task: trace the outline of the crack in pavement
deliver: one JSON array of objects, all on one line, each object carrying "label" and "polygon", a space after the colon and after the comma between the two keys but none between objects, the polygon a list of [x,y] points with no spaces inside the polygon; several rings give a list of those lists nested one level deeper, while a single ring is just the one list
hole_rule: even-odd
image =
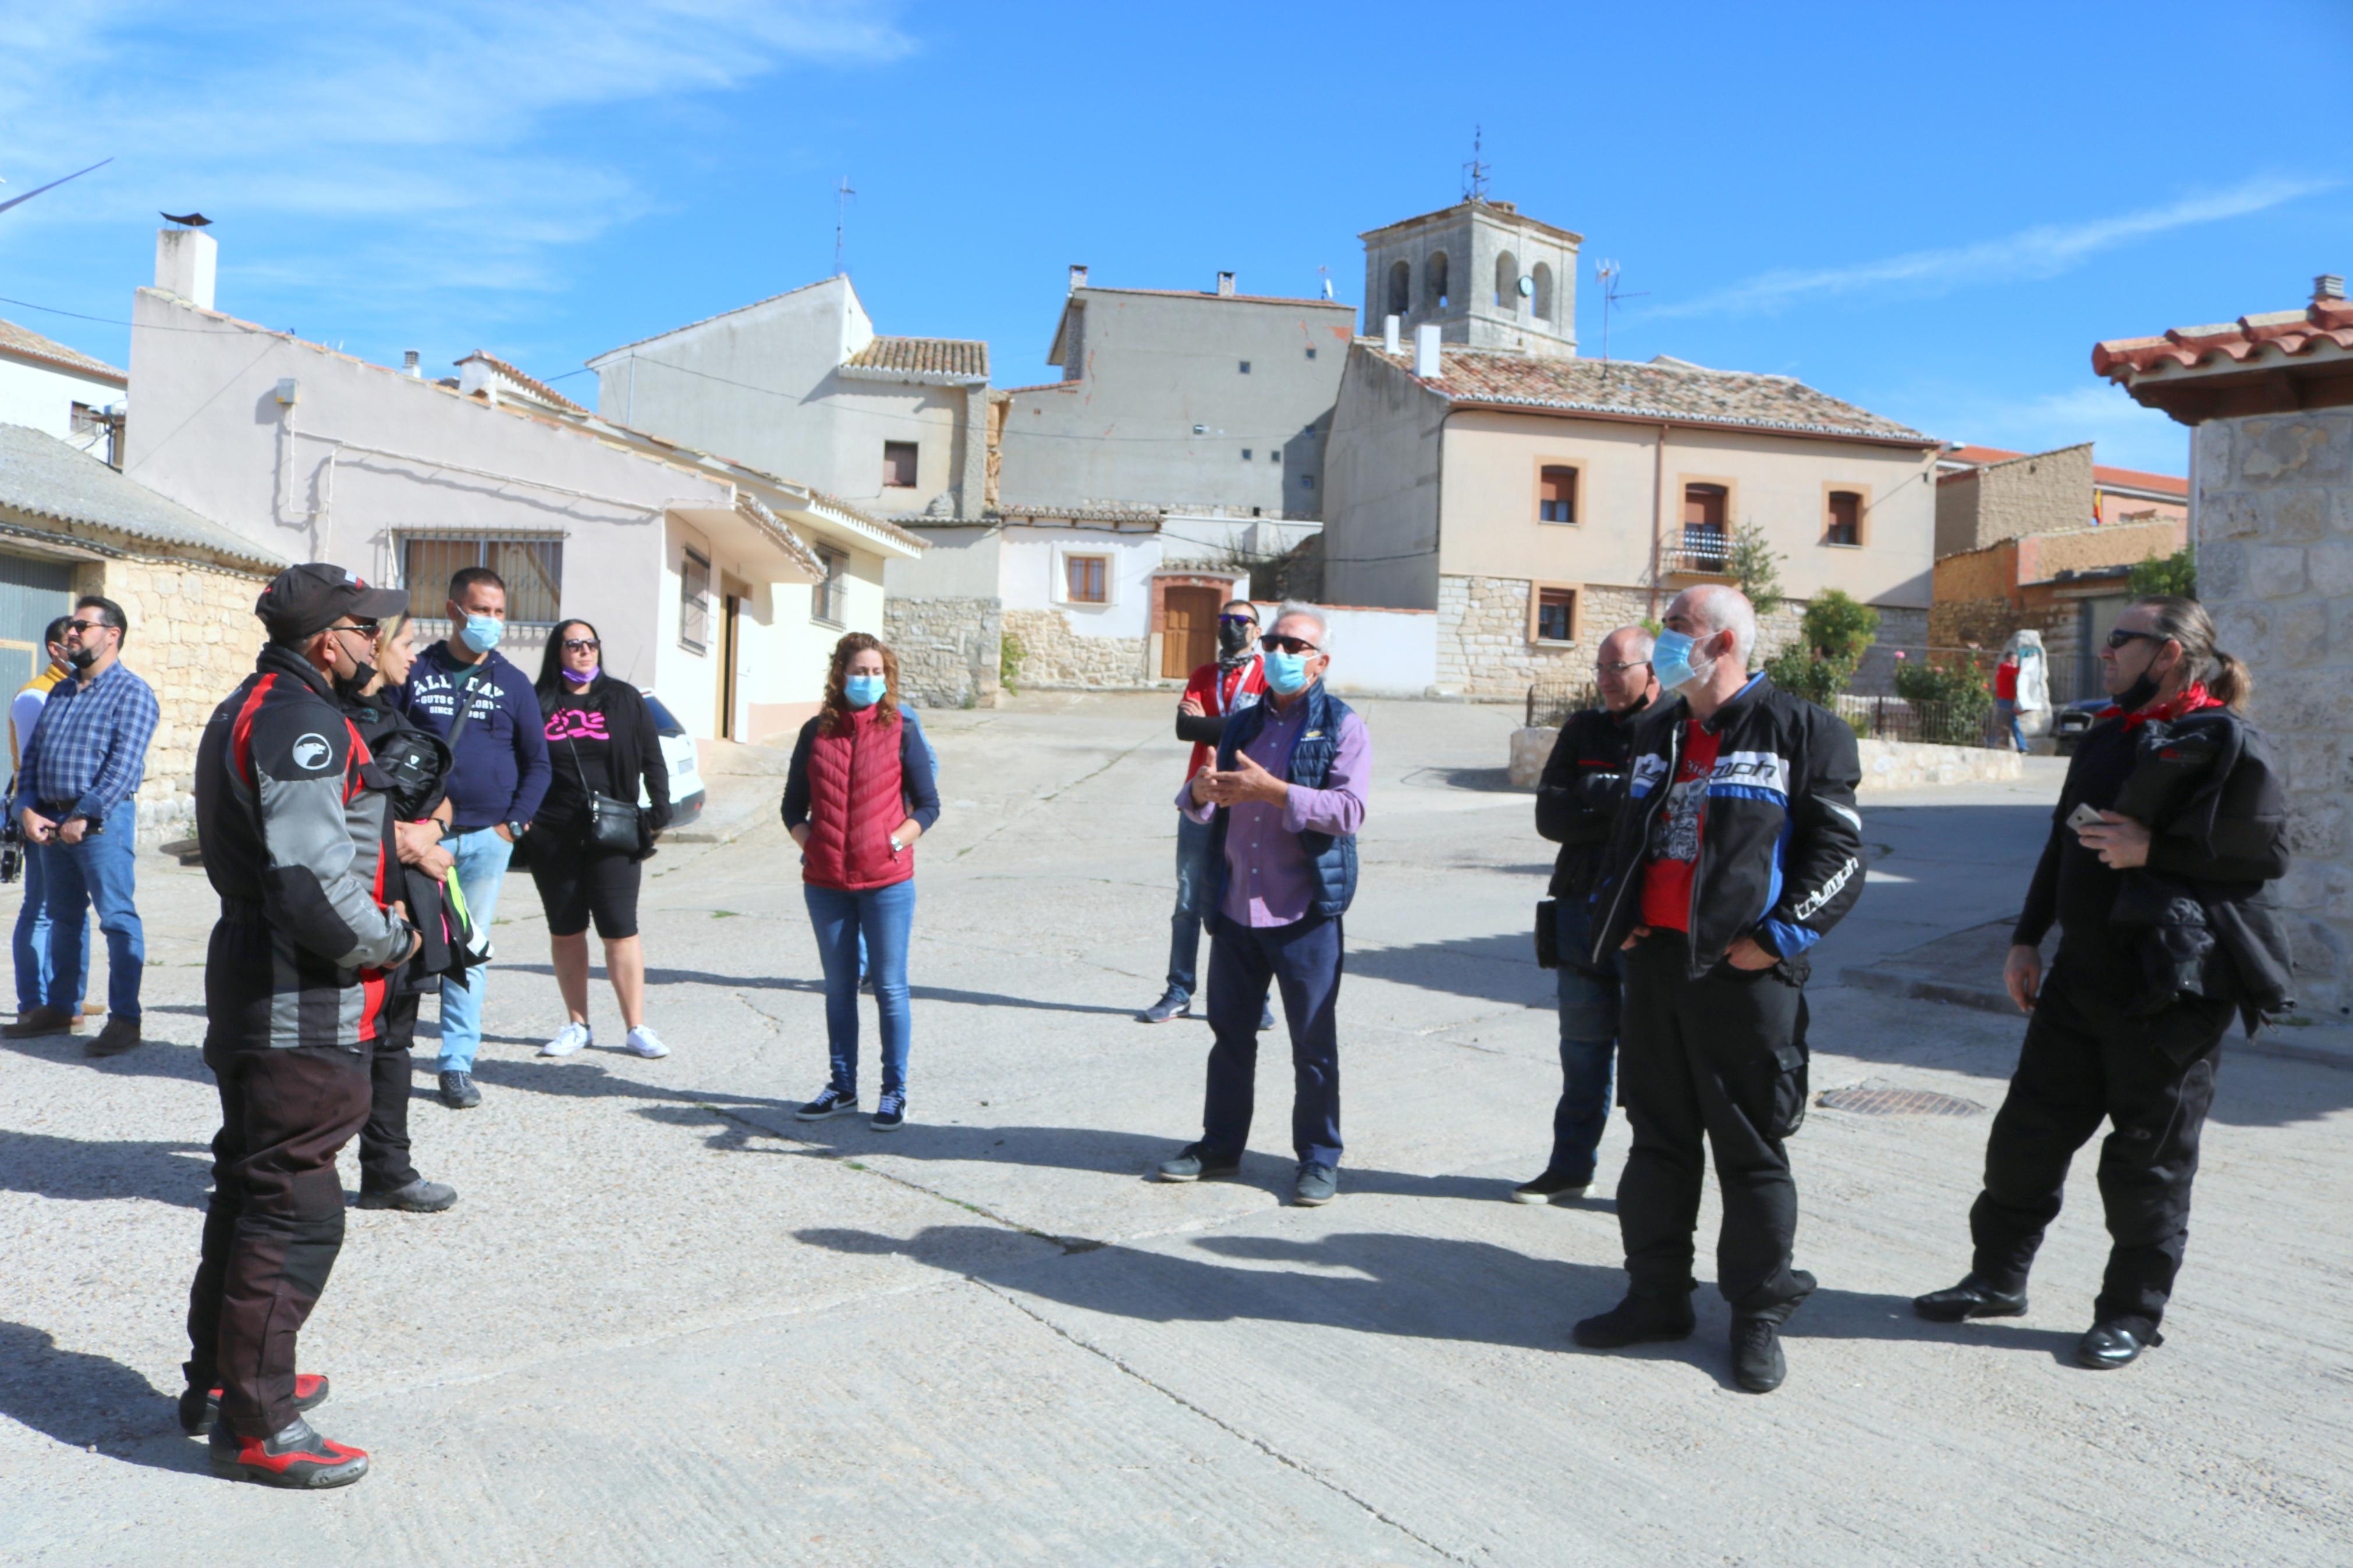
[{"label": "crack in pavement", "polygon": [[1379,1522],[1450,1562],[1468,1564],[1474,1560],[1442,1547],[1321,1471],[1159,1383],[1116,1354],[1076,1336],[997,1285],[967,1274],[964,1278],[1082,1352],[1096,1356],[1119,1372],[1186,1411],[1343,1499]]},{"label": "crack in pavement", "polygon": [[1137,742],[1110,757],[1094,769],[1058,785],[1044,795],[1035,795],[1017,808],[1008,808],[1008,813],[984,835],[958,850],[952,858],[959,860],[1025,819],[1041,806],[1051,803],[1065,794],[1100,776],[1159,738],[1153,736]]}]

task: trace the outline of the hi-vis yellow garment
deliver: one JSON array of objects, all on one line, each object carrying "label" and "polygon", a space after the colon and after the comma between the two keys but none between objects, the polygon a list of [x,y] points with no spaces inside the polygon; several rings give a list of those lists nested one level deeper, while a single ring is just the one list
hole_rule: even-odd
[{"label": "hi-vis yellow garment", "polygon": [[[12,700],[9,711],[9,732],[12,774],[21,764],[22,747],[49,693],[69,673],[54,663],[22,688]],[[37,699],[28,703],[26,698]]]}]

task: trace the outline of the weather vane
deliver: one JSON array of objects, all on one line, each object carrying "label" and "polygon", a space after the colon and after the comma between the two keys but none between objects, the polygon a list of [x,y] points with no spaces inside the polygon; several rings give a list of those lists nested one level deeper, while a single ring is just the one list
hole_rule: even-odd
[{"label": "weather vane", "polygon": [[842,262],[847,201],[856,195],[845,174],[839,181],[837,190],[837,225],[835,256],[835,276],[841,276],[844,272]]}]

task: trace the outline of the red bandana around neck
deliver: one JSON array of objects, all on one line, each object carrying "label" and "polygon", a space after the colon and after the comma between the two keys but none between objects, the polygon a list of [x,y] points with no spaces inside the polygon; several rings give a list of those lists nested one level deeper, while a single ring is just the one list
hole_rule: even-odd
[{"label": "red bandana around neck", "polygon": [[2099,720],[2123,716],[2127,732],[2152,720],[2172,721],[2195,711],[2226,705],[2211,694],[2202,681],[2192,682],[2170,700],[2153,703],[2126,715],[2119,705],[2112,704],[2096,715]]}]

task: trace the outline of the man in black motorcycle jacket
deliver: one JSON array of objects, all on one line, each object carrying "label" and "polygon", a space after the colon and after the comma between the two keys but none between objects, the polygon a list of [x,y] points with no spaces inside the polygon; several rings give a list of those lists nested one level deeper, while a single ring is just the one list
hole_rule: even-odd
[{"label": "man in black motorcycle jacket", "polygon": [[1577,1342],[1601,1349],[1690,1335],[1694,1236],[1704,1173],[1703,1138],[1711,1149],[1725,1202],[1717,1251],[1718,1289],[1731,1305],[1735,1380],[1747,1392],[1770,1392],[1787,1374],[1778,1330],[1816,1285],[1812,1276],[1790,1267],[1798,1200],[1783,1141],[1803,1120],[1807,1089],[1805,983],[1810,948],[1853,907],[1865,881],[1854,793],[1861,772],[1853,731],[1837,717],[1746,671],[1757,632],[1754,607],[1733,587],[1711,584],[1686,591],[1670,605],[1651,660],[1665,698],[1636,726],[1627,791],[1592,898],[1594,963],[1622,948],[1626,961],[1619,1091],[1634,1136],[1617,1196],[1630,1291],[1618,1308],[1576,1325]]}]

